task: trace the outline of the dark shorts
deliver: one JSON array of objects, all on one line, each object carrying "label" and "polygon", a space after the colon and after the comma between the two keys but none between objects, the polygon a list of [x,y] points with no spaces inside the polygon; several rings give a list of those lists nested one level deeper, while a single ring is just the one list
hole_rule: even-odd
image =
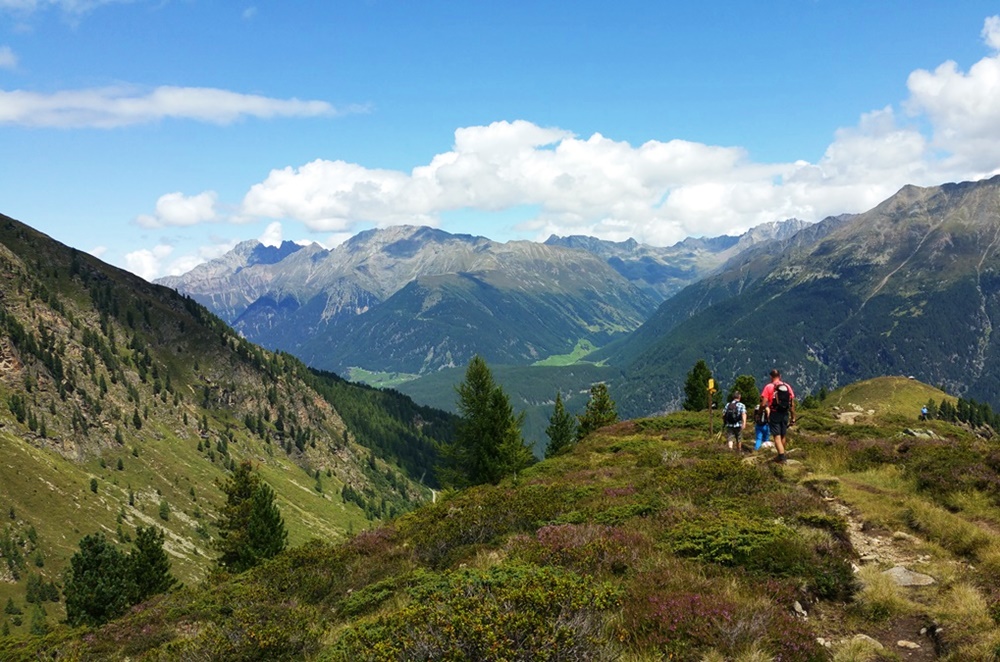
[{"label": "dark shorts", "polygon": [[736,441],[741,441],[742,437],[743,428],[739,426],[736,427],[728,426],[726,428],[726,435],[727,439],[731,438],[735,438]]},{"label": "dark shorts", "polygon": [[789,425],[789,414],[779,415],[772,412],[769,422],[769,427],[771,436],[780,436],[784,437],[787,433]]}]

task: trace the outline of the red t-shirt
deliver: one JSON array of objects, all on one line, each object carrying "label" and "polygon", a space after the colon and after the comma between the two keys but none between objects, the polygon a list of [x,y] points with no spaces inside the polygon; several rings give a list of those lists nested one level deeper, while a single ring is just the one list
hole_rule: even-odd
[{"label": "red t-shirt", "polygon": [[[779,381],[777,382],[771,382],[766,385],[765,386],[761,393],[761,401],[765,403],[769,408],[772,404],[775,386],[784,382]],[[793,400],[795,396],[791,385],[785,383],[789,391],[790,396]]]}]

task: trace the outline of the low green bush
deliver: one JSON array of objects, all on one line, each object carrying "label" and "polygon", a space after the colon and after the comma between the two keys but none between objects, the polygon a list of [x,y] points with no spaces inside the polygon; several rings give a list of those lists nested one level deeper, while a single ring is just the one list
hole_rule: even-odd
[{"label": "low green bush", "polygon": [[322,659],[351,661],[466,660],[600,660],[609,658],[610,643],[604,637],[606,617],[619,606],[620,591],[612,586],[561,569],[512,564],[482,570],[468,569],[443,574],[425,573],[407,591],[410,602],[394,613],[359,621],[343,632]]}]

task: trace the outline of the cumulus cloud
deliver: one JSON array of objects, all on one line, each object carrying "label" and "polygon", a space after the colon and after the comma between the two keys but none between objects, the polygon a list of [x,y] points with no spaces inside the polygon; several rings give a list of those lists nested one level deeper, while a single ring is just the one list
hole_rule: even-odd
[{"label": "cumulus cloud", "polygon": [[161,264],[173,251],[173,247],[165,244],[160,244],[152,249],[141,249],[126,254],[125,259],[126,268],[133,273],[147,280],[151,281],[161,273]]},{"label": "cumulus cloud", "polygon": [[982,33],[983,40],[994,53],[971,66],[967,72],[962,72],[954,61],[948,61],[938,66],[934,71],[918,70],[911,73],[907,81],[910,97],[906,104],[907,110],[916,115],[926,115],[933,125],[933,146],[949,153],[948,163],[952,168],[974,171],[984,175],[996,172],[998,167],[996,156],[1000,151],[1000,51],[1000,16],[993,16],[986,19]]},{"label": "cumulus cloud", "polygon": [[523,120],[457,129],[452,149],[407,172],[367,168],[342,161],[316,160],[303,166],[272,171],[264,181],[253,186],[242,201],[244,217],[296,219],[315,232],[346,232],[360,224],[384,226],[401,223],[439,224],[441,213],[462,208],[490,212],[526,206],[540,210],[518,229],[541,238],[549,234],[589,234],[618,241],[630,237],[656,244],[672,243],[688,236],[740,232],[757,224],[793,216],[815,220],[829,214],[863,210],[890,195],[901,186],[931,174],[919,166],[927,151],[926,140],[916,131],[899,127],[891,107],[865,115],[857,127],[839,131],[820,163],[754,163],[742,148],[714,146],[682,140],[652,141],[636,146],[597,134],[582,138],[562,129],[541,127]]},{"label": "cumulus cloud", "polygon": [[186,196],[179,192],[175,192],[163,195],[157,201],[154,215],[141,215],[136,218],[136,223],[145,228],[184,227],[218,220],[218,214],[216,209],[217,195],[214,191],[206,191],[193,196]]},{"label": "cumulus cloud", "polygon": [[347,233],[359,226],[405,223],[440,224],[441,214],[460,209],[488,213],[526,207],[538,211],[515,229],[542,239],[548,234],[588,234],[617,241],[631,237],[654,244],[666,244],[691,236],[739,233],[759,223],[793,217],[816,221],[828,215],[868,210],[907,184],[929,185],[988,176],[1000,171],[1000,15],[985,20],[981,36],[992,52],[963,73],[955,62],[945,62],[932,72],[920,69],[910,74],[901,117],[891,105],[862,114],[856,126],[840,128],[818,162],[757,163],[740,147],[715,146],[682,140],[656,141],[634,145],[597,134],[587,137],[521,120],[460,128],[455,133],[452,148],[408,172],[370,168],[354,163],[318,159],[297,168],[276,169],[244,196],[241,213],[245,219],[268,218],[299,220],[314,232]]},{"label": "cumulus cloud", "polygon": [[269,246],[280,246],[283,240],[283,230],[281,222],[271,222],[257,240],[262,244]]},{"label": "cumulus cloud", "polygon": [[9,46],[0,46],[0,69],[5,69],[12,70],[16,69],[18,62],[17,56]]},{"label": "cumulus cloud", "polygon": [[85,127],[108,129],[169,119],[186,119],[224,125],[250,117],[258,118],[335,116],[366,111],[366,107],[354,106],[339,109],[324,101],[305,101],[297,99],[279,99],[212,88],[162,86],[149,91],[141,91],[128,87],[111,87],[64,91],[47,94],[18,90],[8,91],[0,90],[0,123],[36,127],[80,128]]}]

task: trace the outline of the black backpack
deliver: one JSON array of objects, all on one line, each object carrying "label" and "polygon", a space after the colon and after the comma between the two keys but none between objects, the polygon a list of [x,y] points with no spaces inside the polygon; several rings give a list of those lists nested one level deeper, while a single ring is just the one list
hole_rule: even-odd
[{"label": "black backpack", "polygon": [[739,424],[741,420],[741,417],[738,410],[737,401],[733,400],[726,407],[723,414],[723,420],[726,425],[734,426]]},{"label": "black backpack", "polygon": [[767,410],[762,402],[755,410],[755,423],[759,425],[763,425],[768,423]]},{"label": "black backpack", "polygon": [[778,383],[774,389],[771,405],[771,410],[775,412],[782,413],[790,411],[791,405],[791,392],[787,385],[783,383]]}]

